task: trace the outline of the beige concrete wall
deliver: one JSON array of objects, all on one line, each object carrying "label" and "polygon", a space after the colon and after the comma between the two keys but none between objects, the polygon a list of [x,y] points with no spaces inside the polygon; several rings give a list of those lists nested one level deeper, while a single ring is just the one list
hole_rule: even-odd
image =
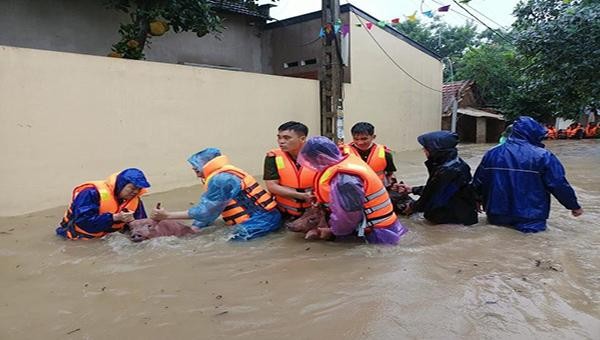
[{"label": "beige concrete wall", "polygon": [[351,138],[350,131],[351,126],[358,121],[368,121],[376,126],[377,141],[386,144],[396,151],[419,148],[416,138],[421,133],[440,129],[441,121],[440,117],[442,96],[442,63],[433,57],[413,47],[406,42],[374,25],[370,31],[375,39],[393,59],[415,78],[438,91],[433,91],[421,86],[409,78],[388,59],[369,35],[365,27],[356,27],[359,22],[356,14],[352,13],[351,17],[351,56],[352,82],[345,87],[344,125],[346,138]]},{"label": "beige concrete wall", "polygon": [[217,146],[230,156],[232,162],[253,174],[261,174],[264,152],[276,145],[275,137],[277,125],[292,118],[306,123],[313,133],[319,131],[318,82],[310,80],[138,61],[0,46],[0,173],[2,193],[0,200],[0,216],[14,215],[67,204],[71,189],[82,181],[102,179],[111,173],[129,167],[139,167],[145,171],[155,192],[198,183],[186,160],[190,154],[208,146]]}]

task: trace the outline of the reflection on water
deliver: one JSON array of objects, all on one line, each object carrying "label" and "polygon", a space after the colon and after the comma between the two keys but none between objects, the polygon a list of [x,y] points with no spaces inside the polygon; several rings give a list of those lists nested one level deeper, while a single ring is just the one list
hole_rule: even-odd
[{"label": "reflection on water", "polygon": [[[583,140],[548,142],[548,147],[558,154],[586,212],[582,217],[574,218],[554,200],[548,232],[527,235],[505,228],[488,225],[482,215],[479,224],[469,227],[450,225],[431,226],[418,217],[401,219],[411,229],[398,247],[381,247],[366,245],[305,242],[300,235],[282,231],[251,242],[228,242],[228,230],[221,224],[190,238],[159,238],[135,244],[119,233],[100,241],[66,242],[53,236],[52,229],[62,214],[62,208],[18,217],[0,219],[0,268],[2,272],[0,310],[0,338],[79,338],[94,339],[117,338],[153,339],[174,338],[351,338],[391,339],[406,338],[502,338],[597,339],[600,332],[600,206],[600,142]],[[399,177],[414,185],[425,182],[422,152],[406,152],[395,155]],[[148,196],[147,207],[159,201],[169,208],[184,209],[197,198],[198,188],[194,187]],[[466,145],[461,147],[461,155],[474,169],[489,145]]]}]

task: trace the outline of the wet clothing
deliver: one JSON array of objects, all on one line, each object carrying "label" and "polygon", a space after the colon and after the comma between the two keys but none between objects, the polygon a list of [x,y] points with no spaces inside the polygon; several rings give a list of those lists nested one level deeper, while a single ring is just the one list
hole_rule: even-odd
[{"label": "wet clothing", "polygon": [[[370,189],[365,187],[376,178],[378,185],[382,185],[375,173],[361,161],[357,159],[359,163],[356,172],[349,172],[337,171],[323,181],[323,174],[330,168],[340,163],[344,160],[337,146],[331,141],[325,137],[313,137],[308,139],[300,153],[298,160],[304,166],[310,167],[319,172],[315,181],[315,194],[325,188],[319,188],[319,181],[327,182],[328,195],[321,192],[317,197],[321,197],[322,201],[327,203],[330,211],[329,225],[333,234],[337,237],[360,235],[361,226],[368,221],[365,217],[367,212],[365,208],[367,203],[366,194]],[[364,238],[370,243],[385,244],[397,244],[400,238],[406,231],[397,218],[384,228],[372,228],[371,232],[365,232]],[[371,175],[367,176],[368,171]]]},{"label": "wet clothing", "polygon": [[571,210],[580,208],[574,191],[566,179],[564,168],[555,155],[545,149],[541,141],[546,134],[546,129],[530,117],[520,117],[514,122],[513,133],[506,143],[495,147],[487,151],[476,171],[473,182],[473,188],[480,195],[490,224],[509,225],[523,232],[538,232],[546,229],[546,220],[549,216],[550,206],[550,194],[554,195],[562,205]]},{"label": "wet clothing", "polygon": [[548,130],[547,137],[549,139],[553,139],[553,140],[558,138],[558,132],[555,127],[550,127],[546,129]]},{"label": "wet clothing", "polygon": [[[267,180],[273,179],[278,181],[280,185],[294,189],[298,192],[304,192],[311,191],[313,186],[314,178],[316,174],[314,170],[300,166],[290,154],[279,149],[273,149],[267,153],[265,161],[265,170],[264,177],[267,177],[267,170],[270,178],[263,178]],[[305,201],[273,194],[276,200],[278,209],[284,214],[294,216],[301,216],[311,205],[311,201]],[[275,175],[271,169],[267,169],[267,166],[271,166],[271,159],[275,167]]]},{"label": "wet clothing", "polygon": [[424,186],[413,187],[412,193],[421,197],[412,205],[413,211],[424,213],[424,217],[429,221],[436,224],[443,224],[450,223],[470,225],[478,222],[475,196],[470,185],[471,179],[470,167],[459,157],[456,147],[458,143],[458,135],[447,131],[436,131],[419,136],[418,141],[429,153],[429,157],[425,164],[429,174],[428,180]]},{"label": "wet clothing", "polygon": [[585,131],[585,138],[596,138],[600,130],[597,125],[587,125]]},{"label": "wet clothing", "polygon": [[[193,225],[200,228],[211,225],[222,214],[227,223],[236,225],[232,236],[233,240],[247,240],[262,236],[279,228],[281,223],[281,215],[275,208],[275,204],[270,194],[265,190],[248,174],[228,164],[227,157],[218,155],[204,163],[193,156],[189,160],[192,165],[202,170],[207,181],[207,189],[200,198],[199,202],[188,210],[188,214],[194,219]],[[231,215],[231,211],[236,213]]]},{"label": "wet clothing", "polygon": [[374,170],[381,179],[386,175],[393,174],[397,170],[394,164],[393,157],[391,150],[384,145],[374,143],[366,150],[362,150],[356,147],[355,143],[351,143],[343,147],[344,153],[352,152],[358,156]]},{"label": "wet clothing", "polygon": [[142,189],[135,198],[125,202],[118,200],[118,195],[125,185],[131,183],[140,188],[146,188],[150,186],[142,172],[137,169],[127,169],[118,174],[114,174],[104,181],[88,182],[78,186],[73,190],[72,201],[63,218],[60,225],[56,230],[56,235],[70,239],[90,239],[102,237],[109,233],[123,230],[125,223],[113,221],[113,214],[127,209],[134,212],[134,219],[141,219],[147,217],[143,204],[140,198],[146,191]]}]

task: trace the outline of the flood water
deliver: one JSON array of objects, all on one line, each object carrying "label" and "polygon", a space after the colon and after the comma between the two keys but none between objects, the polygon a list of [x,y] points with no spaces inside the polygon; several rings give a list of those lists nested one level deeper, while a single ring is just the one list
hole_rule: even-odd
[{"label": "flood water", "polygon": [[[586,214],[576,219],[553,199],[548,231],[537,234],[523,234],[506,228],[488,225],[484,215],[480,215],[480,224],[469,227],[451,225],[431,226],[417,216],[400,219],[411,230],[396,247],[304,241],[300,234],[283,231],[246,243],[227,242],[227,230],[221,222],[190,239],[161,238],[134,244],[118,233],[100,241],[70,242],[55,237],[53,231],[66,207],[60,207],[23,216],[0,219],[0,339],[222,339],[241,338],[264,339],[526,339],[600,339],[600,140],[547,142],[547,147],[557,154],[567,169],[567,176],[576,191]],[[396,153],[397,176],[412,185],[425,183],[426,174],[421,151]],[[144,203],[150,208],[160,201],[168,209],[184,209],[197,200],[200,188],[196,186],[147,196]],[[465,145],[460,148],[461,155],[474,169],[489,145]]]}]

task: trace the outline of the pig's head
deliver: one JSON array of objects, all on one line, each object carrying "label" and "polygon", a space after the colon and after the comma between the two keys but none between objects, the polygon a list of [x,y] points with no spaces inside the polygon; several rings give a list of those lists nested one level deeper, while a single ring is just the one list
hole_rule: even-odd
[{"label": "pig's head", "polygon": [[128,223],[131,231],[130,239],[134,242],[140,242],[149,239],[156,228],[157,222],[151,219],[147,218],[145,219],[141,219]]},{"label": "pig's head", "polygon": [[302,232],[304,233],[312,229],[319,228],[328,228],[326,217],[325,207],[318,205],[307,209],[305,213],[300,217],[292,221],[286,223],[285,226],[288,229],[295,232]]}]

